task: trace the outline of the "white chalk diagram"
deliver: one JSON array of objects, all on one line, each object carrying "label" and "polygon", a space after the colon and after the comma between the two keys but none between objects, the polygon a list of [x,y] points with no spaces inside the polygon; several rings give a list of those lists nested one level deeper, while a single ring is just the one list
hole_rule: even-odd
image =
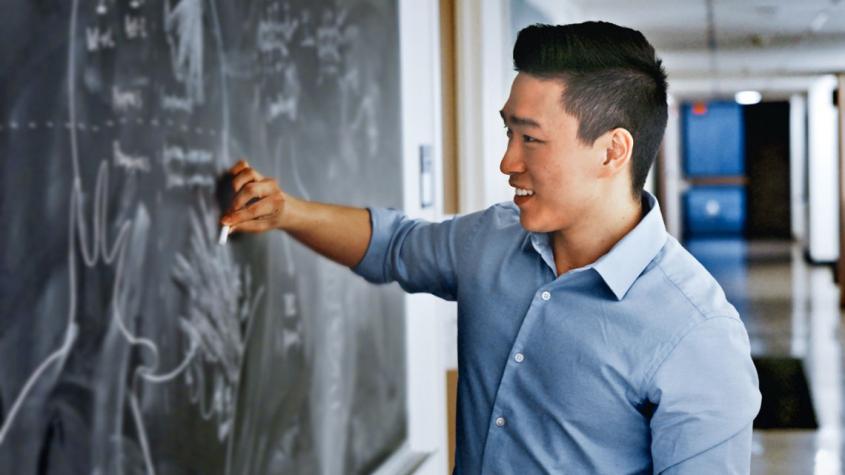
[{"label": "white chalk diagram", "polygon": [[186,86],[186,96],[198,104],[204,103],[204,92],[203,81],[204,77],[203,64],[204,35],[203,20],[203,5],[202,0],[182,0],[172,9],[170,0],[164,0],[164,13],[165,17],[164,28],[171,51],[172,64],[175,77]]},{"label": "white chalk diagram", "polygon": [[[300,86],[299,72],[289,53],[295,48],[313,49],[317,60],[316,83],[325,85],[330,84],[336,91],[339,122],[337,154],[324,162],[320,179],[327,183],[344,183],[363,157],[377,157],[380,141],[377,119],[380,91],[374,78],[366,78],[360,71],[360,65],[348,59],[351,48],[360,47],[358,27],[349,23],[345,8],[323,8],[315,25],[308,9],[295,15],[286,7],[270,4],[262,19],[257,42],[264,79],[269,85],[259,84],[257,94],[268,111],[265,115],[270,121],[278,119],[294,121],[298,118]],[[347,303],[354,287],[334,264],[318,260],[315,270],[321,294],[331,297],[319,299],[314,312],[321,324],[321,331],[306,333],[307,347],[320,349],[312,354],[315,377],[312,381],[310,415],[314,425],[313,441],[320,465],[318,474],[325,475],[341,474],[348,468],[343,452],[350,444],[348,428],[353,418],[351,406],[355,382],[355,365],[348,356],[356,352],[355,342],[350,339],[356,328],[356,313]],[[311,200],[311,190],[303,177],[300,161],[308,158],[297,152],[295,142],[282,124],[272,149],[277,157],[288,157],[284,173],[292,181],[297,195]]]},{"label": "white chalk diagram", "polygon": [[[299,118],[299,100],[302,90],[298,69],[290,54],[296,48],[312,49],[317,59],[317,84],[332,82],[339,92],[340,123],[346,125],[341,130],[341,162],[348,166],[359,159],[354,145],[363,139],[366,147],[362,151],[368,156],[376,156],[380,140],[377,119],[377,109],[380,93],[375,78],[363,78],[358,64],[348,60],[348,51],[355,47],[360,47],[359,28],[348,21],[348,11],[341,7],[323,7],[319,13],[319,19],[316,23],[310,10],[292,13],[289,5],[272,2],[266,8],[256,31],[256,47],[263,72],[263,79],[257,86],[256,94],[269,122],[279,119],[295,121]],[[311,192],[303,179],[298,160],[292,159],[286,174],[290,176],[299,195],[306,199],[311,199]],[[277,156],[295,154],[283,133],[273,148]],[[328,180],[337,179],[341,173],[334,160],[328,160]]]},{"label": "white chalk diagram", "polygon": [[[154,475],[155,467],[146,432],[140,395],[142,385],[170,383],[182,376],[190,398],[203,419],[215,421],[218,440],[231,442],[244,349],[249,336],[249,324],[264,293],[264,287],[254,285],[249,267],[237,265],[229,248],[216,245],[216,211],[209,209],[202,198],[190,216],[191,235],[188,252],[177,255],[172,277],[188,294],[188,314],[177,317],[188,347],[179,363],[168,369],[159,368],[160,348],[155,342],[134,332],[130,308],[137,305],[137,275],[143,265],[143,255],[151,223],[145,204],[138,203],[134,218],[119,223],[116,235],[110,241],[107,230],[109,180],[108,161],[100,160],[90,218],[86,220],[85,193],[81,176],[78,131],[87,129],[76,117],[76,63],[69,59],[67,77],[70,153],[74,176],[70,200],[67,256],[69,291],[68,314],[60,345],[37,365],[18,392],[0,426],[0,448],[6,441],[19,413],[38,383],[57,379],[80,334],[77,319],[78,254],[85,269],[104,265],[114,268],[114,279],[108,314],[110,322],[129,346],[139,348],[144,363],[135,367],[126,396],[143,457],[145,472]],[[172,9],[165,3],[165,23],[172,52],[174,75],[185,87],[191,100],[201,104],[204,97],[202,56],[203,52],[202,3],[198,0],[183,0]],[[112,146],[115,167],[130,174],[150,171],[148,158],[128,155],[115,139]],[[93,52],[115,47],[112,31],[87,28],[86,33],[86,51]],[[79,0],[74,0],[69,29],[68,58],[75,58]],[[139,107],[138,97],[119,90],[111,90],[116,109]],[[135,19],[125,22],[128,38],[146,38],[139,26],[145,23]],[[225,151],[228,120],[224,97],[222,138]],[[96,7],[97,15],[107,14],[107,4],[101,0]],[[143,2],[132,0],[130,7],[139,9]],[[216,22],[214,4],[210,3],[213,16]],[[211,373],[210,386],[204,380]],[[127,269],[127,253],[132,268]],[[52,128],[52,122],[47,122],[44,127]],[[93,467],[96,474],[103,467]],[[123,117],[119,123],[128,124]]]},{"label": "white chalk diagram", "polygon": [[[166,189],[187,187],[210,189],[213,185],[208,176],[178,174],[182,163],[220,165],[229,149],[229,103],[224,78],[221,87],[221,129],[195,128],[167,117],[147,119],[132,114],[144,108],[149,97],[127,88],[115,86],[108,90],[117,119],[100,124],[84,124],[76,118],[76,63],[68,61],[69,132],[74,179],[70,202],[70,220],[68,234],[69,310],[61,344],[36,367],[17,394],[0,427],[0,448],[35,386],[59,377],[78,337],[77,311],[78,255],[82,255],[82,267],[107,266],[115,271],[108,318],[123,343],[136,350],[142,362],[130,368],[131,376],[123,398],[131,416],[145,473],[155,474],[155,462],[144,419],[144,386],[183,383],[200,416],[214,425],[218,441],[226,443],[225,473],[231,473],[234,426],[245,350],[257,306],[265,296],[265,288],[255,285],[250,268],[236,264],[228,247],[216,246],[216,212],[202,199],[190,213],[190,240],[187,251],[178,255],[172,270],[173,281],[183,289],[189,303],[185,314],[174,315],[186,346],[177,360],[163,367],[162,346],[139,332],[138,273],[144,264],[143,252],[153,223],[145,205],[139,202],[133,218],[122,221],[112,237],[107,234],[109,168],[107,160],[100,160],[90,213],[86,211],[86,192],[81,179],[78,131],[133,126],[167,127],[199,135],[220,136],[222,154],[180,144],[163,144],[157,159],[132,150],[118,140],[110,141],[113,168],[128,176],[146,174],[158,166],[165,172]],[[344,179],[344,170],[364,156],[377,156],[380,140],[377,122],[381,90],[349,57],[349,50],[358,46],[358,31],[343,8],[326,7],[314,17],[308,9],[293,14],[287,4],[272,1],[258,24],[256,44],[258,55],[256,99],[267,122],[292,123],[303,117],[299,99],[303,91],[301,73],[290,53],[295,49],[312,51],[317,60],[317,81],[337,90],[339,122],[347,125],[339,130],[338,155],[327,159],[325,172],[329,180]],[[350,292],[340,269],[322,262],[315,271],[321,288],[318,312],[325,316],[321,332],[285,331],[273,349],[281,355],[304,344],[325,349],[314,356],[315,383],[310,410],[315,426],[314,442],[322,474],[342,474],[346,463],[336,452],[348,444],[347,426],[352,416],[349,404],[355,382],[347,366],[354,342],[349,341],[350,321],[355,317],[342,296]],[[163,111],[188,116],[199,106],[214,99],[205,92],[204,38],[214,37],[222,57],[222,37],[213,0],[164,0],[163,30],[169,50],[173,76],[185,90],[161,93],[159,106]],[[146,19],[137,13],[143,2],[132,0],[133,15],[125,15],[119,25],[84,28],[85,50],[91,54],[117,48],[120,37],[141,41],[157,30],[148,30]],[[309,189],[302,176],[292,141],[283,131],[268,149],[291,156],[285,171],[294,182],[300,197],[310,198]],[[77,54],[79,0],[74,0],[69,31],[68,58]],[[297,295],[295,291],[282,294],[284,319],[297,319]],[[297,280],[289,236],[281,238],[287,277]],[[117,0],[97,0],[96,13],[105,15]],[[231,74],[220,60],[221,78]],[[24,125],[9,123],[9,128],[16,130]]]}]

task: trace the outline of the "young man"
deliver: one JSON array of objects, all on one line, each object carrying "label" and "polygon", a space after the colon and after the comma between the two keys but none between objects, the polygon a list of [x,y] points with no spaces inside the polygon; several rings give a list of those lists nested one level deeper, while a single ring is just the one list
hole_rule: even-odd
[{"label": "young man", "polygon": [[661,142],[667,118],[666,77],[652,47],[639,32],[607,23],[590,23],[560,26],[533,25],[521,31],[513,51],[517,76],[501,113],[510,140],[500,166],[515,189],[514,203],[498,204],[480,212],[437,223],[408,219],[396,210],[347,208],[297,200],[241,161],[232,170],[236,194],[231,211],[220,220],[238,231],[255,232],[278,228],[375,283],[397,281],[408,292],[427,292],[458,302],[458,358],[459,370],[456,473],[734,474],[749,473],[752,424],[761,400],[744,324],[713,277],[666,232],[656,199],[641,189]]}]

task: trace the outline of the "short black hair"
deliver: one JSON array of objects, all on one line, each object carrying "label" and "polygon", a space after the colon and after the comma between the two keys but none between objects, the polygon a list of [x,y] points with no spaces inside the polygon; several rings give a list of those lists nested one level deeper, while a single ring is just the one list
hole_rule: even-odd
[{"label": "short black hair", "polygon": [[634,145],[632,153],[632,190],[637,200],[660,147],[667,121],[667,77],[661,61],[656,56],[654,48],[639,31],[606,22],[585,22],[580,24],[557,25],[534,24],[521,30],[514,45],[513,58],[515,70],[543,78],[553,78],[563,80],[565,87],[562,99],[563,109],[579,121],[578,139],[589,146],[604,133],[618,127],[628,130],[633,135]]}]

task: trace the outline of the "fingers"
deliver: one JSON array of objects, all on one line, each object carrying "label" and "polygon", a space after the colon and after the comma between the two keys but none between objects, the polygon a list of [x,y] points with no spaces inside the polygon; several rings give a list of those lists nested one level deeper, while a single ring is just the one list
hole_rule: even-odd
[{"label": "fingers", "polygon": [[243,168],[233,177],[232,181],[232,185],[235,192],[239,192],[243,186],[250,182],[263,180],[261,179],[265,178],[259,173],[252,168],[251,169],[248,165]]},{"label": "fingers", "polygon": [[230,168],[229,173],[234,176],[244,169],[249,168],[249,164],[244,160],[242,159],[237,162]]},{"label": "fingers", "polygon": [[258,199],[271,195],[280,191],[274,179],[264,179],[260,181],[253,181],[245,184],[235,196],[230,206],[230,211],[236,211],[247,205],[251,200]]},{"label": "fingers", "polygon": [[220,224],[230,226],[230,232],[263,232],[274,228],[278,225],[285,200],[285,196],[274,179],[266,178],[255,170],[244,160],[240,160],[229,170],[232,175],[232,186],[236,194],[232,201],[228,212],[220,218]]},{"label": "fingers", "polygon": [[240,224],[232,230],[239,232],[255,233],[267,231],[272,229],[275,227],[270,219],[265,217],[245,222]]},{"label": "fingers", "polygon": [[227,214],[221,218],[221,223],[227,225],[236,230],[240,230],[244,223],[258,219],[271,219],[281,211],[281,195],[276,195],[261,199],[245,207],[236,210]]}]

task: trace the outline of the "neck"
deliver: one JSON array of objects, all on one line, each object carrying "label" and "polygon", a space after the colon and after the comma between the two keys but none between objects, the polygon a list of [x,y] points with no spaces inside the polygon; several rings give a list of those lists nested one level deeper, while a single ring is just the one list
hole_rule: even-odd
[{"label": "neck", "polygon": [[[572,269],[582,267],[592,263],[605,254],[638,224],[643,214],[642,199],[629,199],[617,201],[611,200],[602,200],[597,209],[593,209],[583,214],[581,219],[566,229],[557,231],[551,234],[552,246],[558,275],[562,275]],[[620,202],[625,204],[620,206]]]}]

